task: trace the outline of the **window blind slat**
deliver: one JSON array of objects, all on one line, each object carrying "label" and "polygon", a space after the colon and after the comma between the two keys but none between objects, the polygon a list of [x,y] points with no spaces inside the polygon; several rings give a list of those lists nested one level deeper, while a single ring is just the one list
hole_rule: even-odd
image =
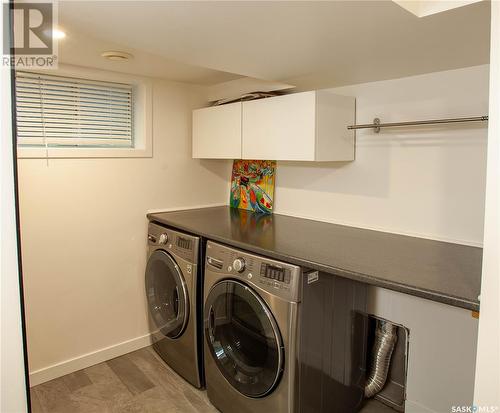
[{"label": "window blind slat", "polygon": [[133,147],[133,89],[132,85],[26,72],[17,71],[16,76],[16,112],[18,144],[24,146],[113,147]]},{"label": "window blind slat", "polygon": [[22,80],[29,79],[36,83],[48,83],[59,85],[80,85],[86,88],[94,88],[101,90],[104,88],[115,90],[131,89],[132,86],[128,84],[111,82],[98,81],[55,75],[49,75],[45,74],[24,72],[21,71],[16,73],[16,77]]},{"label": "window blind slat", "polygon": [[[97,100],[87,99],[83,97],[78,99],[77,98],[69,99],[71,98],[49,96],[42,93],[43,99],[43,105],[50,105],[73,106],[95,108],[109,108],[115,110],[127,111],[131,104],[115,102],[103,99],[101,100]],[[16,101],[22,103],[39,103],[38,101],[39,97],[29,96],[30,97],[21,96],[16,97]]]},{"label": "window blind slat", "polygon": [[[72,116],[72,117],[79,113],[80,116],[99,117],[104,117],[102,116],[117,118],[124,118],[131,119],[131,114],[125,112],[119,111],[108,111],[104,112],[101,110],[96,110],[85,108],[80,108],[76,107],[72,108],[63,106],[59,107],[51,106],[53,107],[43,107],[43,114],[54,114],[58,115],[67,114]],[[17,104],[16,106],[23,109],[22,113],[33,113],[33,112],[41,114],[42,110],[41,106],[36,107],[36,106]]]},{"label": "window blind slat", "polygon": [[98,134],[79,134],[73,133],[68,135],[57,133],[48,133],[47,132],[38,134],[30,133],[21,137],[25,138],[38,139],[39,142],[50,142],[50,138],[55,138],[60,139],[64,143],[70,145],[74,139],[83,139],[108,141],[115,140],[128,140],[126,135],[112,134],[114,135]]},{"label": "window blind slat", "polygon": [[64,134],[66,133],[46,132],[41,131],[37,133],[35,132],[21,133],[20,136],[24,138],[37,138],[43,141],[44,139],[57,138],[63,139],[65,143],[69,144],[73,139],[82,138],[90,138],[100,140],[122,139],[127,139],[127,134],[105,134],[101,133],[97,134],[72,133]]},{"label": "window blind slat", "polygon": [[[47,146],[54,147],[62,146],[81,147],[121,147],[128,148],[130,147],[128,139],[95,139],[87,137],[81,138],[76,137],[70,142],[63,138],[53,137],[47,137],[46,140]],[[45,147],[45,143],[43,139],[34,137],[26,137],[25,140],[24,146],[37,147],[43,144]]]},{"label": "window blind slat", "polygon": [[127,96],[132,88],[122,89],[117,89],[105,87],[102,88],[90,87],[81,84],[77,85],[71,84],[66,84],[62,82],[58,82],[32,81],[27,82],[23,80],[18,78],[18,85],[23,88],[27,90],[40,88],[48,90],[56,90],[70,92],[76,90],[81,90],[86,93],[91,94],[100,94],[100,92],[105,91],[110,94],[118,96]]},{"label": "window blind slat", "polygon": [[35,82],[26,82],[18,78],[18,85],[23,88],[27,90],[36,89],[40,88],[48,90],[64,91],[69,92],[77,90],[90,94],[99,94],[104,91],[107,93],[118,96],[127,96],[132,87],[121,89],[117,89],[106,87],[99,87],[99,88],[92,86],[89,87],[85,85],[81,84],[67,84],[60,82],[55,83],[53,82],[46,82],[42,80]]},{"label": "window blind slat", "polygon": [[28,91],[19,87],[17,90],[17,95],[19,98],[32,99],[37,99],[41,92],[45,97],[60,100],[98,102],[106,102],[110,104],[125,105],[129,105],[129,97],[122,97],[110,95],[105,95],[87,94],[79,92],[67,92],[61,91],[59,92],[43,89],[36,91]]},{"label": "window blind slat", "polygon": [[114,91],[106,89],[99,90],[79,87],[53,86],[46,85],[42,84],[36,84],[17,82],[18,90],[27,93],[38,93],[39,90],[42,90],[48,93],[52,93],[69,94],[77,92],[87,95],[92,96],[102,96],[103,93],[116,98],[125,99],[129,97],[130,90]]},{"label": "window blind slat", "polygon": [[35,139],[39,142],[43,142],[46,140],[50,143],[50,139],[55,138],[59,139],[63,142],[70,145],[73,139],[89,139],[106,141],[115,140],[127,140],[127,135],[115,135],[97,134],[99,135],[91,134],[73,134],[67,135],[55,133],[40,132],[39,134],[33,133],[26,134],[23,138],[30,139]]},{"label": "window blind slat", "polygon": [[26,132],[28,133],[33,132],[47,133],[47,134],[52,132],[57,133],[67,133],[94,134],[102,132],[102,133],[127,135],[131,133],[129,128],[100,127],[86,129],[76,126],[68,126],[64,127],[60,126],[52,127],[54,126],[44,126],[40,125],[38,126],[23,126],[18,128],[19,132]]},{"label": "window blind slat", "polygon": [[[38,117],[28,117],[23,115],[21,121],[27,125],[42,124],[44,121],[46,125],[56,125],[60,124],[64,125],[81,124],[82,126],[91,125],[112,127],[114,126],[118,128],[124,128],[122,121],[109,120],[103,119],[82,119],[76,120],[60,117],[62,118],[52,118],[45,116],[43,121]],[[128,125],[127,127],[129,130],[130,128]]]}]

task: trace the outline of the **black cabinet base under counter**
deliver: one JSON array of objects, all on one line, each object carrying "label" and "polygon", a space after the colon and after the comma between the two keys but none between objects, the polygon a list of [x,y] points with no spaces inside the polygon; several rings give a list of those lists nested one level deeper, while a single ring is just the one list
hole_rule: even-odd
[{"label": "black cabinet base under counter", "polygon": [[300,341],[298,359],[298,392],[297,411],[303,413],[358,412],[367,401],[364,397],[367,367],[366,362],[369,318],[366,312],[367,290],[366,284],[316,271],[303,274],[302,283],[301,309],[299,319],[299,333]]},{"label": "black cabinet base under counter", "polygon": [[358,281],[462,308],[478,311],[482,260],[482,248],[357,228],[276,214],[264,215],[222,206],[216,207],[148,214],[148,219],[175,228],[235,247],[283,261]]}]

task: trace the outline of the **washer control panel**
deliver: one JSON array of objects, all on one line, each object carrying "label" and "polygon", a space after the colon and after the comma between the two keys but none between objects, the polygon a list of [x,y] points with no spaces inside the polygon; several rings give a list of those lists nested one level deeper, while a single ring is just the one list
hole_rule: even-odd
[{"label": "washer control panel", "polygon": [[292,301],[300,301],[300,287],[301,283],[302,269],[298,266],[259,256],[238,250],[208,240],[207,244],[206,255],[205,270],[215,272],[219,274],[225,274],[229,277],[241,279],[262,289],[280,297]]},{"label": "washer control panel", "polygon": [[234,270],[240,273],[244,271],[246,263],[245,262],[244,258],[240,257],[238,258],[236,258],[233,262],[233,266]]},{"label": "washer control panel", "polygon": [[267,263],[262,263],[260,267],[260,276],[272,280],[276,280],[282,282],[286,284],[290,284],[291,276],[291,270],[288,268],[284,268],[284,267]]},{"label": "washer control panel", "polygon": [[199,237],[184,234],[156,224],[151,222],[148,227],[148,242],[150,249],[163,249],[185,260],[196,264],[198,259]]}]

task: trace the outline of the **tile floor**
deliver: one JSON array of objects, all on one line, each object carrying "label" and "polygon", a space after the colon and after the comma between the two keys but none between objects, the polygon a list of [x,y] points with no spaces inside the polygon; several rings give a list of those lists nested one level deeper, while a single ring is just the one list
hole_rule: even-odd
[{"label": "tile floor", "polygon": [[[205,392],[194,388],[169,368],[149,346],[117,358],[70,374],[36,386],[31,389],[32,413],[172,413],[214,413],[219,412],[209,402]],[[362,413],[394,413],[395,411],[375,401],[371,401],[362,409]]]}]

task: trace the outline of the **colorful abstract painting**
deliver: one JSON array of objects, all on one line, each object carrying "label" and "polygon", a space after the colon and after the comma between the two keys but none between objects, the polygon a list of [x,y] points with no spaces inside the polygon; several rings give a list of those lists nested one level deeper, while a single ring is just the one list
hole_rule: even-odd
[{"label": "colorful abstract painting", "polygon": [[275,181],[276,161],[256,160],[235,160],[233,164],[231,184],[230,207],[258,212],[271,213],[273,208],[273,202]]}]

